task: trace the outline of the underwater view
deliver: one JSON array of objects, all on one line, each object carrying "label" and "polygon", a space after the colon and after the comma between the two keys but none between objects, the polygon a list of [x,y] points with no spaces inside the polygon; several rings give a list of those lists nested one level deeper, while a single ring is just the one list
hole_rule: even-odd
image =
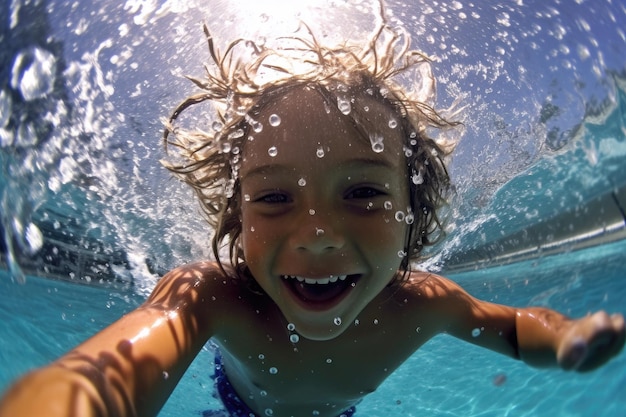
[{"label": "underwater view", "polygon": [[[162,137],[167,117],[196,88],[187,77],[201,77],[210,58],[203,26],[210,28],[216,48],[222,50],[239,38],[267,46],[301,30],[303,21],[321,43],[364,42],[380,21],[378,1],[343,0],[275,1],[101,1],[9,0],[0,5],[0,291],[0,393],[21,374],[49,362],[142,303],[166,271],[183,264],[211,258],[211,231],[191,188],[177,180],[160,163],[167,157]],[[454,192],[444,211],[446,238],[427,250],[421,268],[450,277],[480,299],[517,306],[546,306],[576,317],[598,310],[625,314],[626,207],[626,5],[621,1],[600,0],[458,1],[385,1],[384,13],[390,24],[409,33],[412,46],[431,58],[422,78],[401,80],[409,87],[428,91],[431,76],[436,82],[436,92],[425,99],[445,116],[463,122],[459,128],[447,133],[458,144],[448,165]],[[607,366],[588,374],[539,370],[446,336],[438,336],[418,351],[357,407],[357,416],[619,416],[626,407],[626,356],[623,352]],[[213,352],[208,344],[194,361],[159,416],[199,416],[221,407],[213,392]],[[208,130],[215,120],[199,111],[188,116]]]}]

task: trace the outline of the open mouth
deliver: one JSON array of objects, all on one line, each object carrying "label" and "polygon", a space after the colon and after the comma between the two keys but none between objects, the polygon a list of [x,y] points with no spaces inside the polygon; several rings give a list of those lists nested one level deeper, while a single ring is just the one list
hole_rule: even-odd
[{"label": "open mouth", "polygon": [[302,301],[308,304],[314,304],[323,305],[333,304],[343,298],[355,285],[360,275],[335,275],[323,278],[311,278],[287,275],[282,277],[285,281],[289,289]]}]

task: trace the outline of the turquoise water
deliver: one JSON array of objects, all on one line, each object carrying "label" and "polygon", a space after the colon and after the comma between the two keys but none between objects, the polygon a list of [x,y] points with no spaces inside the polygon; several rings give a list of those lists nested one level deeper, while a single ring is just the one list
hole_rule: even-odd
[{"label": "turquoise water", "polygon": [[[621,416],[626,407],[626,353],[622,352],[611,364],[589,374],[578,374],[552,370],[536,370],[518,362],[441,334],[417,352],[371,395],[359,405],[357,415],[365,417],[408,416],[447,416],[486,417],[518,416],[605,417]],[[139,304],[142,298],[130,292],[29,277],[27,285],[15,285],[2,273],[0,279],[0,391],[11,380],[31,368],[45,364]],[[626,263],[626,240],[576,252],[506,266],[452,276],[474,295],[492,301],[515,305],[540,305],[554,308],[573,316],[579,316],[600,309],[625,314],[626,285],[623,271]],[[205,410],[219,408],[219,403],[212,396],[212,352],[206,348],[198,356],[161,412],[160,417],[194,416]]]},{"label": "turquoise water", "polygon": [[[349,38],[358,40],[372,28],[377,2],[316,0],[299,10],[293,2],[272,6],[271,2],[177,1],[84,2],[20,0],[0,3],[0,258],[0,389],[31,367],[43,365],[140,304],[163,272],[179,264],[209,257],[209,235],[189,190],[171,179],[157,161],[165,156],[159,140],[163,117],[193,89],[182,74],[200,75],[207,53],[200,22],[208,22],[220,46],[242,35],[258,41],[293,32],[295,20],[303,19],[326,40]],[[413,45],[433,57],[433,71],[438,83],[436,108],[447,108],[455,103],[465,127],[449,169],[457,192],[451,203],[447,239],[434,250],[426,266],[445,273],[468,248],[502,247],[501,238],[522,236],[535,225],[558,225],[575,239],[581,224],[595,224],[594,236],[610,239],[626,229],[623,209],[614,216],[589,202],[605,197],[617,201],[626,189],[626,10],[621,2],[609,1],[394,1],[387,3],[390,20],[410,32]],[[535,369],[441,335],[421,349],[358,408],[360,416],[621,416],[626,408],[626,358],[624,352],[608,366],[586,375]],[[625,313],[626,240],[571,252],[572,244],[558,245],[550,231],[541,244],[559,254],[451,276],[483,299],[514,305],[545,305],[575,316],[599,309]],[[219,405],[212,397],[211,351],[203,350],[160,415],[190,416]],[[552,217],[569,211],[578,216],[551,223]],[[204,114],[195,120],[210,125]]]}]

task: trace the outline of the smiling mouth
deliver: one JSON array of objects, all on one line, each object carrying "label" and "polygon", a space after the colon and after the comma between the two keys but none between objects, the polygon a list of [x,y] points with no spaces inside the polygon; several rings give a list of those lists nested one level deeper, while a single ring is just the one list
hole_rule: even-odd
[{"label": "smiling mouth", "polygon": [[360,275],[333,275],[323,278],[313,278],[285,275],[282,277],[290,290],[303,302],[309,305],[317,305],[318,307],[329,306],[341,300],[348,292],[348,290],[354,287]]}]

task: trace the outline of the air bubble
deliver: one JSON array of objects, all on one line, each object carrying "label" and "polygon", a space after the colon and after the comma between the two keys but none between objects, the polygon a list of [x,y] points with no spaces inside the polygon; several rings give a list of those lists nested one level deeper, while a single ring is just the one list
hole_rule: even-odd
[{"label": "air bubble", "polygon": [[274,146],[273,146],[268,149],[268,154],[272,157],[273,157],[277,156],[278,152],[277,148]]},{"label": "air bubble", "polygon": [[410,213],[405,216],[405,221],[407,225],[413,224],[414,220],[414,215],[411,213]]},{"label": "air bubble", "polygon": [[268,416],[273,416],[273,410],[270,408],[269,408],[265,410],[265,415]]},{"label": "air bubble", "polygon": [[212,124],[212,129],[217,132],[221,131],[223,124],[219,121],[214,121]]},{"label": "air bubble", "polygon": [[309,209],[309,214],[311,215],[315,215],[315,213],[316,213],[314,209]]},{"label": "air bubble", "polygon": [[281,122],[281,118],[276,114],[273,114],[269,116],[269,124],[274,127],[275,127],[279,126]]},{"label": "air bubble", "polygon": [[396,120],[394,119],[390,119],[388,123],[389,128],[394,129],[396,128],[398,124]]},{"label": "air bubble", "polygon": [[385,201],[383,205],[386,210],[391,210],[393,207],[392,202],[390,201]]},{"label": "air bubble", "polygon": [[296,328],[295,324],[291,323],[290,322],[287,326],[287,329],[290,331],[294,331]]},{"label": "air bubble", "polygon": [[295,334],[291,334],[289,338],[291,343],[295,343],[294,344],[299,342],[299,335]]},{"label": "air bubble", "polygon": [[379,153],[383,151],[384,149],[383,136],[377,133],[370,133],[369,137],[371,144],[372,149],[374,152]]},{"label": "air bubble", "polygon": [[350,114],[351,110],[351,103],[347,100],[341,98],[337,98],[337,105],[342,114],[346,115]]},{"label": "air bubble", "polygon": [[482,331],[478,328],[474,328],[472,331],[472,336],[476,338],[476,337],[480,336],[481,332]]},{"label": "air bubble", "polygon": [[263,129],[263,124],[257,121],[252,121],[251,124],[252,128],[255,133],[260,133]]},{"label": "air bubble", "polygon": [[304,178],[300,178],[298,181],[298,185],[302,187],[306,185],[306,180]]},{"label": "air bubble", "polygon": [[258,359],[262,360],[266,358],[265,357],[264,354],[259,354],[258,357]]},{"label": "air bubble", "polygon": [[335,317],[333,321],[334,324],[338,326],[342,324],[342,319],[339,317]]},{"label": "air bubble", "polygon": [[315,229],[316,236],[323,236],[325,232],[324,233],[324,229],[318,228]]},{"label": "air bubble", "polygon": [[332,363],[332,359],[331,358],[327,358],[326,361],[327,365],[328,364]]},{"label": "air bubble", "polygon": [[273,375],[277,374],[278,373],[278,369],[276,367],[273,367],[269,368],[269,373]]},{"label": "air bubble", "polygon": [[397,211],[395,214],[395,220],[399,222],[400,222],[404,221],[405,217],[405,213],[401,211]]},{"label": "air bubble", "polygon": [[263,397],[267,396],[267,392],[265,390],[261,390],[259,394],[261,394],[259,395]]},{"label": "air bubble", "polygon": [[318,147],[316,151],[316,156],[319,158],[323,158],[325,156],[325,152],[323,148],[324,147]]},{"label": "air bubble", "polygon": [[223,142],[220,147],[220,151],[223,153],[229,153],[231,150],[231,144],[228,142]]}]

